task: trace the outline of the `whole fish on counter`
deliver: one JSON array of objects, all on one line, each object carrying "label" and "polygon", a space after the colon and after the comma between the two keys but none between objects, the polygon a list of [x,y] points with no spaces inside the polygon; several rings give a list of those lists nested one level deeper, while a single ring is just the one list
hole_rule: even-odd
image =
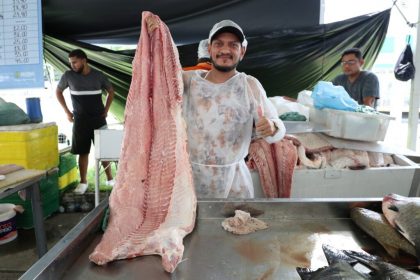
[{"label": "whole fish on counter", "polygon": [[409,241],[415,246],[416,251],[418,260],[420,260],[420,198],[410,198],[402,196],[395,194],[389,194],[383,198],[382,206],[382,210],[386,218],[393,227],[397,230]]},{"label": "whole fish on counter", "polygon": [[373,270],[373,274],[371,279],[380,280],[420,280],[420,275],[383,261],[379,258],[371,255],[364,252],[357,252],[348,250],[344,250],[345,254],[357,260],[368,267]]},{"label": "whole fish on counter", "polygon": [[333,247],[329,245],[323,244],[322,247],[324,254],[327,259],[329,266],[322,267],[316,270],[312,270],[308,268],[296,268],[297,271],[302,280],[346,280],[371,279],[369,275],[365,275],[354,269],[353,267],[358,261],[344,253],[344,252]]},{"label": "whole fish on counter", "polygon": [[320,268],[314,271],[310,269],[306,268],[296,268],[297,271],[302,280],[358,280],[371,279],[367,276],[362,274],[354,269],[349,263],[342,261],[338,261],[332,265]]},{"label": "whole fish on counter", "polygon": [[414,246],[396,231],[391,226],[383,215],[371,210],[366,209],[357,207],[352,209],[350,215],[353,221],[364,231],[380,243],[389,254],[394,258],[398,256],[398,251],[401,250],[416,257],[416,252]]}]

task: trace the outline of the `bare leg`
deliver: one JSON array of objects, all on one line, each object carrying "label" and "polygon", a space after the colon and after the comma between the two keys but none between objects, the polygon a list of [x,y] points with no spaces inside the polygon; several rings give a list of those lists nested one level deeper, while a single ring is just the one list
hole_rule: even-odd
[{"label": "bare leg", "polygon": [[105,171],[106,175],[108,181],[112,180],[113,178],[111,171],[111,162],[105,161],[104,162],[103,160],[102,165]]},{"label": "bare leg", "polygon": [[80,154],[79,157],[79,165],[80,179],[80,183],[87,183],[87,172],[88,166],[89,154]]}]

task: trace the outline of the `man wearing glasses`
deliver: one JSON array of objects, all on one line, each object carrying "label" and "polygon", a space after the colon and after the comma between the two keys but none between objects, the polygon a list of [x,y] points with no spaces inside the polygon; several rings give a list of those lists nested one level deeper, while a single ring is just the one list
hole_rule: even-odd
[{"label": "man wearing glasses", "polygon": [[377,77],[374,73],[360,69],[364,63],[361,51],[357,48],[352,48],[343,52],[341,59],[343,74],[339,75],[333,79],[332,83],[335,85],[339,85],[343,86],[349,95],[361,105],[367,105],[376,108],[377,103],[377,99],[379,99],[379,82]]}]

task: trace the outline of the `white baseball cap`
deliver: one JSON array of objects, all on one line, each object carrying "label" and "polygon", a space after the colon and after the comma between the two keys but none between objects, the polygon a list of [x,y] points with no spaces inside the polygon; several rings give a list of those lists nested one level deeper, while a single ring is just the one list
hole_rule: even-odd
[{"label": "white baseball cap", "polygon": [[242,46],[246,46],[247,45],[247,41],[243,32],[243,31],[239,25],[234,22],[230,20],[222,20],[214,25],[210,31],[209,36],[209,43],[211,43],[215,36],[221,33],[226,32],[232,33],[236,35],[239,39],[242,44]]}]

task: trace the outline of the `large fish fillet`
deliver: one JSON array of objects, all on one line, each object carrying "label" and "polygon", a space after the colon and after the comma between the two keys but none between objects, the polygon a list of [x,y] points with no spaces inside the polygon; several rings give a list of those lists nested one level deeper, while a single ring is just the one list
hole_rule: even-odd
[{"label": "large fish fillet", "polygon": [[289,198],[291,194],[292,177],[297,160],[297,152],[296,148],[291,140],[285,138],[277,142],[270,144],[263,139],[259,139],[252,142],[249,149],[249,160],[252,161],[254,166],[256,166],[259,173],[262,190],[267,198]]},{"label": "large fish fillet", "polygon": [[[196,209],[196,197],[193,185],[192,172],[187,151],[187,143],[186,128],[181,112],[182,95],[183,91],[181,68],[176,47],[173,42],[167,26],[156,16],[148,12],[143,12],[141,34],[133,64],[133,74],[125,112],[125,127],[117,180],[110,197],[110,216],[107,229],[93,253],[89,256],[90,260],[100,265],[119,259],[133,258],[137,256],[157,254],[162,256],[162,264],[166,271],[173,272],[182,258],[184,249],[183,238],[194,229]],[[149,36],[146,21],[147,17],[154,17],[158,25]]]}]

